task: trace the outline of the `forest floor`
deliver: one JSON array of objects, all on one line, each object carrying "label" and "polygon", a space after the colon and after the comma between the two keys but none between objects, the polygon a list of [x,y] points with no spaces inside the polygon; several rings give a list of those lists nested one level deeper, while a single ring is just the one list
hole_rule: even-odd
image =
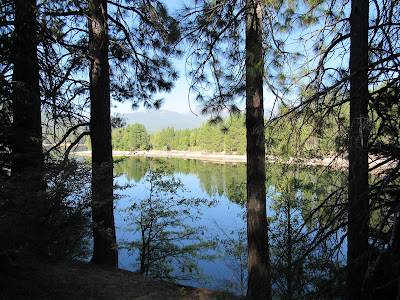
[{"label": "forest floor", "polygon": [[191,287],[149,278],[129,271],[94,264],[75,261],[61,262],[53,261],[42,262],[32,258],[25,258],[17,262],[7,263],[1,262],[0,285],[0,299],[138,299],[142,300],[151,299],[196,299],[200,300],[219,299],[241,299],[225,292],[220,292],[199,288]]}]

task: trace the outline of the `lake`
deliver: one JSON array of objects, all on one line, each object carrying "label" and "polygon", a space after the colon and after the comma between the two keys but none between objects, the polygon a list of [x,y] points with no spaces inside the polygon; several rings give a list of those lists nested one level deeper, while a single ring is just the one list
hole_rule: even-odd
[{"label": "lake", "polygon": [[[227,163],[219,164],[195,160],[175,158],[156,158],[128,157],[115,164],[116,184],[122,187],[117,192],[120,198],[116,201],[115,216],[117,239],[120,245],[119,256],[119,267],[136,272],[141,268],[139,251],[144,249],[144,236],[151,233],[144,230],[145,226],[171,218],[172,222],[164,227],[154,227],[152,234],[158,230],[158,236],[154,235],[152,241],[155,251],[148,252],[149,264],[156,264],[160,262],[160,266],[146,269],[150,275],[167,279],[175,278],[182,284],[221,290],[225,290],[240,294],[246,292],[246,234],[245,209],[246,187],[246,165],[242,163]],[[312,293],[322,285],[336,277],[339,284],[343,284],[336,273],[344,263],[346,241],[343,234],[345,217],[345,211],[343,187],[346,181],[346,175],[338,171],[329,171],[323,167],[275,164],[268,164],[266,168],[267,172],[267,213],[270,224],[269,230],[273,288],[276,296],[285,294],[289,291],[298,297]],[[156,193],[157,184],[174,179],[179,181],[179,186],[186,190],[171,191],[171,186]],[[163,205],[156,218],[144,213],[141,208],[156,210],[157,205]],[[148,175],[150,169],[163,169],[157,177]],[[162,259],[151,260],[152,255],[160,255],[163,253]],[[182,200],[196,198],[189,203]],[[171,215],[178,215],[177,219],[172,219]],[[335,285],[331,285],[328,289],[335,289]],[[198,266],[198,270],[194,269],[193,263]]]}]

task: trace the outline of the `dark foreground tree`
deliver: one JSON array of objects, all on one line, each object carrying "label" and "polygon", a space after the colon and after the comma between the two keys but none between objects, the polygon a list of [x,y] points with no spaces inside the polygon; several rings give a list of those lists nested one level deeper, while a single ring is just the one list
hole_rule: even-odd
[{"label": "dark foreground tree", "polygon": [[23,172],[26,169],[32,169],[36,171],[41,168],[43,159],[42,154],[41,104],[40,102],[39,71],[37,55],[37,24],[36,17],[37,11],[36,0],[16,0],[14,4],[15,13],[14,30],[12,38],[13,42],[12,60],[14,66],[12,79],[13,95],[13,118],[11,146],[12,152],[12,172],[16,174]]},{"label": "dark foreground tree", "polygon": [[368,38],[369,16],[369,2],[362,0],[352,0],[352,8],[350,20],[351,29],[350,34],[351,43],[350,50],[350,120],[349,143],[349,170],[348,195],[349,199],[348,218],[348,280],[347,284],[348,292],[348,299],[367,299],[367,292],[366,288],[368,264],[369,236],[369,186],[368,182],[369,170],[368,162],[369,142],[369,127],[368,104],[369,100],[368,81]]},{"label": "dark foreground tree", "polygon": [[[132,106],[136,107],[143,102],[146,108],[161,106],[161,100],[153,98],[157,92],[170,90],[177,76],[167,57],[177,52],[174,46],[179,37],[179,32],[176,21],[169,16],[164,6],[158,0],[128,1],[104,1],[92,0],[82,1],[55,2],[59,5],[51,5],[46,14],[52,24],[60,24],[52,34],[62,48],[65,72],[73,77],[65,90],[73,101],[77,100],[84,111],[90,101],[91,109],[90,131],[93,157],[92,164],[93,186],[94,262],[116,265],[115,233],[113,217],[113,183],[112,179],[113,171],[111,151],[110,116],[110,91],[115,100],[120,101],[127,100],[132,101]],[[87,124],[83,113],[80,121],[66,132],[59,144],[75,132],[77,128],[85,128]],[[90,60],[90,66],[82,64],[82,58]],[[84,134],[83,133],[77,136],[78,141]],[[90,79],[86,80],[89,72]]]},{"label": "dark foreground tree", "polygon": [[248,0],[246,12],[246,115],[247,149],[247,226],[248,248],[248,288],[247,295],[248,299],[271,299],[268,242],[268,227],[266,215],[266,190],[265,183],[266,179],[265,160],[265,134],[264,119],[263,96],[263,79],[264,69],[262,35],[262,9],[260,1]]},{"label": "dark foreground tree", "polygon": [[20,244],[26,243],[32,252],[41,256],[47,256],[47,231],[45,226],[47,211],[44,194],[45,186],[43,175],[42,134],[41,119],[41,107],[39,77],[39,68],[37,55],[38,37],[37,8],[36,0],[18,0],[13,2],[14,18],[14,30],[11,37],[12,42],[10,60],[13,65],[12,80],[12,122],[10,138],[11,158],[11,171],[12,189],[6,197],[11,200],[11,206],[15,208],[16,218],[18,219],[16,231],[23,232],[20,236],[24,241]]},{"label": "dark foreground tree", "polygon": [[91,117],[90,128],[92,147],[92,208],[94,239],[94,248],[92,262],[99,264],[107,264],[113,266],[118,266],[118,253],[116,247],[116,241],[113,210],[113,166],[111,136],[110,95],[110,82],[109,73],[108,50],[107,7],[107,0],[89,0],[89,46],[90,68],[90,85]]},{"label": "dark foreground tree", "polygon": [[[247,295],[249,299],[267,299],[271,298],[271,292],[268,251],[268,230],[266,214],[265,161],[265,137],[263,95],[263,87],[265,67],[264,56],[264,50],[266,35],[262,35],[263,10],[268,10],[269,6],[260,1],[249,0],[245,2],[234,0],[227,1],[202,1],[203,6],[195,7],[185,16],[189,18],[188,25],[189,35],[196,38],[191,39],[193,52],[189,55],[194,59],[189,60],[192,68],[192,89],[198,93],[196,100],[204,104],[203,113],[213,114],[216,120],[221,120],[220,114],[222,110],[227,109],[231,112],[239,112],[235,102],[239,96],[245,96],[246,102],[247,170],[247,202],[248,266],[248,288]],[[212,95],[209,90],[211,83],[209,78],[212,73],[215,88]]]},{"label": "dark foreground tree", "polygon": [[[307,113],[317,124],[337,109],[346,114],[348,103],[350,108],[349,123],[338,114],[337,120],[340,128],[344,129],[337,140],[338,152],[349,153],[348,203],[347,208],[348,225],[346,227],[348,242],[347,295],[349,299],[392,298],[398,293],[399,230],[398,221],[398,205],[399,194],[398,181],[399,177],[398,150],[398,105],[400,99],[398,95],[400,46],[399,42],[398,2],[382,0],[378,1],[350,1],[352,9],[345,10],[329,1],[309,2],[311,15],[303,16],[291,15],[291,19],[304,20],[314,26],[319,22],[321,26],[311,34],[304,35],[300,40],[304,48],[309,48],[311,55],[305,55],[306,61],[304,71],[299,87],[312,94],[303,98],[293,110],[302,114]],[[322,12],[323,18],[315,18],[317,12]],[[350,57],[350,69],[346,58]],[[310,81],[305,78],[310,75]],[[368,167],[368,153],[370,160]],[[301,58],[295,62],[300,63]]]}]

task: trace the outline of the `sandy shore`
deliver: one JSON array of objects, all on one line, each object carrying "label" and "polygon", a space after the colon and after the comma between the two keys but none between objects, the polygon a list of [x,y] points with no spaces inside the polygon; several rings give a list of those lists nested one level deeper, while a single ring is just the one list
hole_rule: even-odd
[{"label": "sandy shore", "polygon": [[[220,162],[246,162],[246,155],[230,155],[218,153],[219,154],[210,153],[206,153],[199,151],[167,151],[152,150],[148,151],[113,151],[113,156],[116,157],[139,156],[146,157],[172,157],[190,159],[194,159],[207,161]],[[75,152],[74,155],[90,156],[92,151],[81,151],[79,152]]]},{"label": "sandy shore", "polygon": [[[172,157],[188,159],[193,159],[218,163],[233,162],[246,162],[246,155],[235,155],[220,153],[209,153],[198,151],[167,151],[152,150],[148,151],[113,151],[113,157],[120,157],[139,156],[146,157]],[[348,161],[341,157],[327,157],[323,159],[316,159],[294,158],[292,157],[286,160],[280,158],[275,156],[266,156],[266,161],[271,163],[299,164],[321,166],[330,166],[336,169],[346,169],[348,166]],[[76,155],[90,156],[92,151],[81,151],[73,153]]]},{"label": "sandy shore", "polygon": [[[131,157],[135,156],[140,157],[173,157],[187,159],[193,159],[215,163],[223,164],[226,163],[233,163],[246,162],[246,155],[236,155],[220,153],[210,153],[198,151],[167,151],[152,150],[148,151],[113,151],[113,157]],[[313,166],[324,166],[336,170],[347,170],[349,165],[347,159],[343,156],[336,156],[326,157],[322,159],[314,158],[297,158],[291,157],[288,159],[283,159],[277,156],[267,155],[266,158],[266,163],[274,163],[293,164]],[[384,160],[376,157],[369,157],[369,167],[372,169],[371,174],[377,174],[381,173],[389,168],[392,168],[397,162],[384,163]],[[75,155],[86,156],[91,156],[91,151],[80,151],[72,153]]]}]

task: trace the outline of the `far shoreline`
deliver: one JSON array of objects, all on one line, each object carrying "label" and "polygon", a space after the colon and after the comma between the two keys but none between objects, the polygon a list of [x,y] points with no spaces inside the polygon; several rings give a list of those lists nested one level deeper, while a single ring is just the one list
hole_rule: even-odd
[{"label": "far shoreline", "polygon": [[[113,157],[161,157],[174,158],[193,159],[216,163],[224,163],[228,162],[233,163],[237,163],[241,162],[246,163],[246,155],[240,155],[220,153],[211,153],[199,151],[183,151],[173,150],[169,151],[155,150],[143,151],[145,150],[139,150],[135,151],[113,151]],[[298,164],[313,166],[324,166],[342,170],[348,168],[348,160],[341,156],[326,157],[322,159],[316,158],[298,158],[292,157],[285,159],[276,156],[266,155],[266,162],[269,163]],[[79,151],[72,154],[82,156],[91,156],[91,151]]]}]

